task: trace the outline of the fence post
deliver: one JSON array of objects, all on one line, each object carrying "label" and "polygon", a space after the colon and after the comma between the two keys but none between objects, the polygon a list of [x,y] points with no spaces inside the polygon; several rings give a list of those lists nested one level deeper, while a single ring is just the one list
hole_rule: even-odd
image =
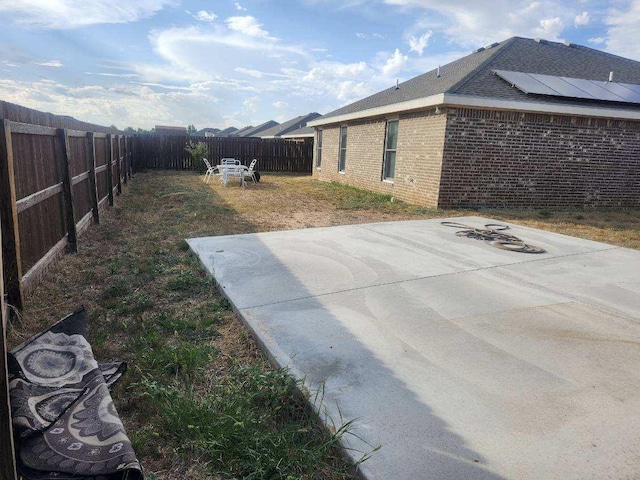
[{"label": "fence post", "polygon": [[58,129],[57,131],[60,144],[59,164],[61,169],[63,179],[62,184],[63,202],[64,206],[68,245],[69,251],[76,254],[78,250],[76,224],[73,206],[72,184],[69,160],[70,154],[68,135],[66,129]]},{"label": "fence post", "polygon": [[116,162],[117,184],[117,193],[119,196],[122,192],[122,183],[121,160],[120,136],[121,135],[116,135],[116,146],[115,150],[116,154]]},{"label": "fence post", "polygon": [[95,166],[96,155],[95,152],[95,141],[94,132],[87,132],[87,160],[89,172],[89,182],[90,198],[93,212],[92,212],[94,221],[97,225],[99,222],[98,196],[97,189],[97,184]]},{"label": "fence post", "polygon": [[15,453],[15,449],[13,439],[11,411],[9,400],[9,392],[7,362],[7,346],[6,339],[7,319],[5,313],[4,298],[4,294],[2,286],[2,276],[1,257],[0,260],[0,311],[1,329],[0,348],[0,435],[4,440],[0,444],[0,480],[16,480]]},{"label": "fence post", "polygon": [[123,178],[125,186],[128,182],[128,155],[127,142],[127,138],[126,136],[122,136],[122,140],[123,146],[122,152],[124,173]]},{"label": "fence post", "polygon": [[[2,254],[0,256],[0,352],[0,438],[7,439],[0,442],[0,480],[16,480],[15,451],[13,440],[11,413],[9,397],[7,361],[7,353],[6,334],[8,318],[5,308],[3,281]],[[2,228],[2,221],[0,218],[0,244],[1,246]]]},{"label": "fence post", "polygon": [[15,187],[14,162],[10,123],[7,119],[0,122],[0,219],[2,227],[2,246],[4,291],[7,296],[7,303],[19,310],[23,308],[22,269],[19,229]]},{"label": "fence post", "polygon": [[114,206],[113,187],[113,171],[112,173],[113,165],[113,157],[112,138],[112,134],[107,134],[107,138],[106,145],[107,150],[106,155],[108,168],[106,169],[107,177],[108,199],[109,206]]}]

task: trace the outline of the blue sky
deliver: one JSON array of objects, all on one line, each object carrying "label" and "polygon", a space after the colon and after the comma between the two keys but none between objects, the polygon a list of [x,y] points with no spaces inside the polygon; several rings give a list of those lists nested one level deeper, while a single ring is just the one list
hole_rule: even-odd
[{"label": "blue sky", "polygon": [[153,0],[0,0],[0,99],[98,124],[147,128],[157,125],[194,125],[198,128],[256,125],[271,119],[281,121],[313,111],[326,113],[351,102],[470,53],[473,49],[514,36],[566,40],[640,61],[640,0],[591,1],[448,0],[245,0],[239,1]]}]

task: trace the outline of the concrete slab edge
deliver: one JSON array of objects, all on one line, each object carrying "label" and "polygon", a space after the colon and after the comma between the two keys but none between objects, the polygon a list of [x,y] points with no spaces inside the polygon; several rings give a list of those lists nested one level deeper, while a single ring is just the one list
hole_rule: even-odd
[{"label": "concrete slab edge", "polygon": [[[306,379],[300,372],[288,365],[284,365],[280,361],[270,350],[257,331],[246,318],[242,312],[232,300],[210,272],[198,254],[193,248],[188,239],[186,239],[192,253],[197,257],[200,264],[206,273],[212,277],[215,283],[215,287],[218,291],[230,304],[234,312],[248,331],[260,350],[266,355],[271,365],[277,368],[285,368],[295,379],[301,381],[306,388]],[[354,480],[368,480],[368,478],[361,468],[358,462],[361,460],[362,456],[357,457],[351,454],[348,445],[347,447],[341,439],[339,441],[341,453],[345,459],[355,465]],[[327,435],[332,435],[332,429],[324,422],[322,413],[313,402],[310,401],[309,391],[298,390],[307,400],[307,406],[317,421],[322,427]]]}]

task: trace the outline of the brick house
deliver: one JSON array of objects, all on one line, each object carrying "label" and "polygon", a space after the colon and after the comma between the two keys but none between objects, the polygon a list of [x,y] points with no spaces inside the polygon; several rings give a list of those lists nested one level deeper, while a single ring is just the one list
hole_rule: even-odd
[{"label": "brick house", "polygon": [[313,177],[325,181],[336,181],[387,194],[410,203],[440,208],[461,207],[565,208],[574,207],[640,207],[640,62],[577,45],[514,37],[477,50],[468,56],[327,114],[309,123],[316,131]]}]

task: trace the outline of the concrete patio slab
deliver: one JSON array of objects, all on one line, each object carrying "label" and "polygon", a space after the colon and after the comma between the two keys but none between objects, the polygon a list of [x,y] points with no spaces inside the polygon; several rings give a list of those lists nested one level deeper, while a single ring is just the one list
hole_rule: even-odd
[{"label": "concrete patio slab", "polygon": [[[456,229],[443,226],[440,219],[346,226],[187,240],[270,355],[314,390],[324,390],[322,409],[336,424],[357,418],[352,436],[345,438],[354,459],[380,446],[361,467],[364,477],[376,479],[640,479],[640,252],[514,225],[510,233],[546,250],[544,254],[524,254],[497,249],[481,241],[455,236]],[[477,216],[449,220],[479,227],[495,221]]]}]

